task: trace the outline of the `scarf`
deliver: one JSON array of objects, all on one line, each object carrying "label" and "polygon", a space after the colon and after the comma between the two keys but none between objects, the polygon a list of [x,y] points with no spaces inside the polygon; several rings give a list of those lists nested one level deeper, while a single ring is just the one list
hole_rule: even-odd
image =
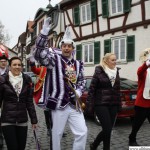
[{"label": "scarf", "polygon": [[143,97],[146,99],[150,100],[150,68],[148,68],[147,71],[146,80],[145,81],[145,85],[143,93]]},{"label": "scarf", "polygon": [[111,69],[106,66],[105,68],[105,72],[108,76],[112,86],[114,86],[115,81],[117,72],[117,68],[116,67],[113,69]]},{"label": "scarf", "polygon": [[22,88],[23,82],[22,73],[19,74],[21,75],[15,76],[14,77],[11,71],[9,71],[9,80],[13,87],[18,97],[20,93]]}]

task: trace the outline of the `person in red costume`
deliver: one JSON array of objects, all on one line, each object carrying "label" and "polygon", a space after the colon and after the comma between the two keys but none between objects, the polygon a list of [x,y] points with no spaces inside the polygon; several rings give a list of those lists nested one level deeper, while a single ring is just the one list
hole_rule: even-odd
[{"label": "person in red costume", "polygon": [[143,64],[139,67],[137,71],[138,79],[138,88],[137,97],[135,103],[135,117],[132,126],[132,130],[130,135],[129,136],[129,146],[139,146],[139,145],[136,140],[136,137],[139,130],[146,119],[150,122],[150,48],[146,48],[148,49],[143,50],[140,56],[140,60],[141,60]]},{"label": "person in red costume", "polygon": [[[41,99],[42,89],[43,85],[47,70],[47,68],[43,66],[39,67],[36,67],[34,58],[32,57],[30,57],[30,61],[31,71],[38,76],[38,79],[34,87],[34,95],[33,95],[35,103],[38,104],[40,97]],[[51,126],[50,122],[51,122],[49,110],[45,109],[44,112],[45,119],[47,130],[47,134],[49,137],[50,133],[50,126]]]}]

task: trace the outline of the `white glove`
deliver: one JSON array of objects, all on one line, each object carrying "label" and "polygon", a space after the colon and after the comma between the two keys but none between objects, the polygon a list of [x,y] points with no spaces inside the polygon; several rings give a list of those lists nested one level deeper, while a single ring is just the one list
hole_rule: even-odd
[{"label": "white glove", "polygon": [[146,65],[149,66],[150,66],[150,59],[149,59],[146,61]]},{"label": "white glove", "polygon": [[150,55],[146,61],[146,65],[149,66],[150,66]]},{"label": "white glove", "polygon": [[30,62],[34,63],[36,61],[34,57],[32,56],[29,58]]},{"label": "white glove", "polygon": [[78,88],[76,91],[76,95],[77,94],[79,98],[81,97],[82,93]]},{"label": "white glove", "polygon": [[49,32],[51,28],[50,20],[51,22],[51,17],[49,17],[45,19],[44,22],[42,29],[40,33],[44,35],[48,35]]},{"label": "white glove", "polygon": [[33,55],[31,54],[29,54],[29,56],[27,60],[28,60],[32,63],[36,62],[36,61]]}]

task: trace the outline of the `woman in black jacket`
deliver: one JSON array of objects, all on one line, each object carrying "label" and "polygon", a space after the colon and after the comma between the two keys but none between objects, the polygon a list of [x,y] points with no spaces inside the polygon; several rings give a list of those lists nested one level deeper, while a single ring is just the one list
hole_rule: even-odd
[{"label": "woman in black jacket", "polygon": [[118,109],[121,105],[120,98],[120,80],[119,75],[118,68],[116,68],[116,58],[115,54],[111,53],[107,53],[102,59],[100,65],[96,67],[95,72],[93,76],[89,90],[88,97],[88,102],[93,104],[97,116],[100,121],[102,126],[102,130],[97,136],[93,143],[89,146],[91,150],[96,150],[101,141],[103,141],[103,150],[110,150],[110,144],[111,132],[117,115]]},{"label": "woman in black jacket", "polygon": [[37,118],[35,108],[33,103],[33,99],[32,82],[30,77],[22,73],[22,63],[19,57],[13,57],[9,60],[9,64],[10,70],[7,75],[3,76],[0,77],[0,102],[2,111],[1,114],[2,129],[8,150],[24,150],[25,148],[27,136],[27,132],[28,118],[27,111],[29,115],[34,130],[37,126]]}]

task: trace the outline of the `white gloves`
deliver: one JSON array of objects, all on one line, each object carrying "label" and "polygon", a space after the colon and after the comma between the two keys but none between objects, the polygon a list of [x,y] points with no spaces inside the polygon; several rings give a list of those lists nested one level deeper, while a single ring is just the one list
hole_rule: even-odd
[{"label": "white gloves", "polygon": [[80,98],[82,94],[82,92],[78,89],[77,88],[76,93],[79,97]]},{"label": "white gloves", "polygon": [[146,65],[149,66],[150,66],[150,55],[146,61]]},{"label": "white gloves", "polygon": [[45,35],[49,35],[48,34],[51,28],[50,20],[51,22],[51,17],[49,17],[45,19],[44,22],[41,32],[41,34]]},{"label": "white gloves", "polygon": [[34,63],[36,61],[34,57],[35,56],[30,56],[29,59],[31,63]]},{"label": "white gloves", "polygon": [[29,60],[31,63],[35,63],[36,61],[33,55],[31,54],[28,55],[30,56],[26,59]]}]

